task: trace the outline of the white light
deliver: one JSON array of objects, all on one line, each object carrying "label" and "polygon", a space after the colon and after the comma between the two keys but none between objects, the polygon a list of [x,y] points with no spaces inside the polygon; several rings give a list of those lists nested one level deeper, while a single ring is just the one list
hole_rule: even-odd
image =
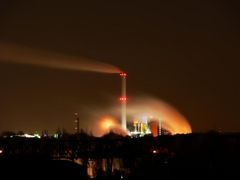
[{"label": "white light", "polygon": [[4,151],[0,149],[0,154],[4,153],[2,152]]},{"label": "white light", "polygon": [[35,137],[40,139],[42,137],[38,134],[34,134],[34,138]]},{"label": "white light", "polygon": [[29,134],[26,134],[22,135],[15,135],[19,137],[32,138],[40,138],[42,137],[38,134],[31,135]]},{"label": "white light", "polygon": [[58,138],[58,134],[54,134],[54,138]]},{"label": "white light", "polygon": [[154,155],[155,154],[158,152],[155,150],[152,151]]},{"label": "white light", "polygon": [[34,138],[35,136],[27,134],[22,135],[27,138]]}]

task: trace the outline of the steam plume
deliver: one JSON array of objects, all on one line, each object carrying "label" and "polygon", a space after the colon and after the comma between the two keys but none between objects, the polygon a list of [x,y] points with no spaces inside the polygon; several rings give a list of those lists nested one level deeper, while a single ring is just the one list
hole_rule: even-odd
[{"label": "steam plume", "polygon": [[[172,134],[182,134],[191,133],[192,131],[191,127],[187,119],[177,110],[172,106],[165,102],[159,99],[152,97],[146,97],[140,96],[142,97],[135,97],[130,99],[133,99],[129,103],[127,108],[128,112],[127,110],[128,121],[131,121],[135,119],[141,119],[141,117],[145,116],[149,117],[151,116],[157,120],[163,121],[162,126],[163,128],[168,131]],[[118,105],[114,107],[103,109],[99,109],[98,111],[90,109],[88,113],[90,122],[88,126],[92,128],[93,134],[97,136],[102,135],[107,132],[106,130],[97,125],[93,125],[96,124],[104,115],[105,114],[109,114],[116,119],[120,119],[120,109]],[[119,123],[119,127],[121,127],[120,124],[120,120]]]},{"label": "steam plume", "polygon": [[122,71],[116,67],[108,64],[95,61],[85,58],[70,56],[65,55],[56,53],[52,53],[45,51],[30,48],[13,44],[6,44],[0,43],[0,62],[10,63],[25,64],[45,67],[50,68],[81,71],[89,71],[103,73],[118,73]]}]

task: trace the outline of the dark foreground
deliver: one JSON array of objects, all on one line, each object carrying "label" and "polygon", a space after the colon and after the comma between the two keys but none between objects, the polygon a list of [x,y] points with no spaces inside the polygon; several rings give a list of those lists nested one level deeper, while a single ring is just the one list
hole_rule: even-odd
[{"label": "dark foreground", "polygon": [[[136,139],[124,138],[111,134],[102,138],[74,136],[56,140],[50,139],[11,139],[1,138],[0,147],[4,152],[0,155],[0,164],[1,176],[9,178],[17,177],[21,179],[46,178],[77,179],[89,179],[91,174],[94,179],[210,179],[240,179],[240,134],[224,134],[211,133],[207,134],[195,134],[171,136],[163,136],[158,138],[148,137]],[[117,158],[120,163],[115,169],[113,161]],[[79,164],[72,161],[75,159],[81,159],[83,163]],[[101,163],[96,164],[90,168],[92,161]],[[92,173],[88,174],[90,169]],[[62,160],[64,158],[69,160]],[[102,162],[105,162],[104,166]]]}]

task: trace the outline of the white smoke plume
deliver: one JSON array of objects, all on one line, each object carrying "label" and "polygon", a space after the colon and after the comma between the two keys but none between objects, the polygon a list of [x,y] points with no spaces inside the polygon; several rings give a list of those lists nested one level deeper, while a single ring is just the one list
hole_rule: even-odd
[{"label": "white smoke plume", "polygon": [[23,46],[13,44],[5,43],[0,43],[0,62],[10,63],[25,64],[50,68],[81,71],[89,71],[103,73],[117,73],[121,72],[120,69],[112,65],[80,57],[70,56],[58,53],[54,53],[46,51],[31,48]]},{"label": "white smoke plume", "polygon": [[[166,130],[173,134],[184,134],[191,133],[192,131],[191,127],[187,119],[177,110],[172,106],[165,102],[159,99],[152,97],[148,97],[132,97],[130,101],[127,106],[127,113],[128,121],[131,122],[135,119],[140,119],[143,117],[150,117],[157,120],[162,121],[162,127]],[[89,122],[88,127],[93,133],[93,135],[100,136],[106,133],[110,130],[99,125],[104,116],[108,115],[114,119],[115,127],[121,128],[121,104],[114,106],[96,110],[96,108],[89,109],[88,116]],[[115,125],[117,121],[118,125]]]}]

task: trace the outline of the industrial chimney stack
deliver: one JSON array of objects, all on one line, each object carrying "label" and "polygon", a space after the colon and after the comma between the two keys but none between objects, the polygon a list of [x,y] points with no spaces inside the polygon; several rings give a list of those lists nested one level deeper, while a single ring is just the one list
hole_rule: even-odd
[{"label": "industrial chimney stack", "polygon": [[122,90],[120,99],[121,103],[121,124],[123,129],[126,130],[127,130],[126,124],[127,120],[126,107],[127,103],[126,88],[126,80],[127,74],[125,72],[121,72],[123,73],[120,73],[120,76],[122,80]]}]

